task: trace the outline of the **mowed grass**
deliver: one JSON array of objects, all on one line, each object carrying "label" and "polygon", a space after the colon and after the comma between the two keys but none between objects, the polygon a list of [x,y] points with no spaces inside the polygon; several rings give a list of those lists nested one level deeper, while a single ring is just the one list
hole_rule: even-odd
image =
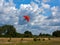
[{"label": "mowed grass", "polygon": [[[43,38],[39,38],[42,40],[39,41],[33,41],[33,38],[23,38],[22,42],[21,39],[22,38],[12,38],[10,43],[9,41],[8,43],[8,39],[10,38],[0,38],[0,45],[60,45],[60,38],[51,38],[51,40],[48,40],[48,38]],[[46,40],[43,41],[43,39],[44,39]]]}]

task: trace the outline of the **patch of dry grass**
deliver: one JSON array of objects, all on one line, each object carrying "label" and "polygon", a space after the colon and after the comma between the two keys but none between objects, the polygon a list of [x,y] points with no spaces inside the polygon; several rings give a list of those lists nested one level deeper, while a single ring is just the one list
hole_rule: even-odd
[{"label": "patch of dry grass", "polygon": [[[49,38],[52,40],[48,40],[48,38],[40,38],[39,37],[40,41],[33,41],[33,38],[11,38],[11,40],[12,41],[8,42],[9,38],[0,38],[0,45],[60,45],[60,38]],[[42,40],[45,39],[45,41]],[[21,40],[22,39],[24,40]]]}]

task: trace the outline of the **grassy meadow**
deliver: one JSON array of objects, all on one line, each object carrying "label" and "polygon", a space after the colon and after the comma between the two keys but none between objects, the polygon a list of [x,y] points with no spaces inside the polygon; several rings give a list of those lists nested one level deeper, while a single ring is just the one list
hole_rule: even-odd
[{"label": "grassy meadow", "polygon": [[[23,41],[22,38],[12,38],[10,42],[9,41],[8,42],[9,38],[0,38],[0,45],[60,45],[60,38],[50,38],[50,40],[47,38],[38,38],[41,40],[34,41],[33,38],[23,38]],[[43,41],[43,39],[44,39],[44,40]]]}]

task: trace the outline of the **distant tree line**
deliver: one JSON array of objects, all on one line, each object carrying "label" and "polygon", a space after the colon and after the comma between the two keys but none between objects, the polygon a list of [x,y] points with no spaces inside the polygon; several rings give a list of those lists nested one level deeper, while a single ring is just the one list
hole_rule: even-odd
[{"label": "distant tree line", "polygon": [[0,37],[11,37],[9,38],[14,37],[20,37],[24,38],[24,37],[28,38],[33,37],[60,37],[60,31],[58,30],[53,32],[52,35],[48,34],[44,34],[40,33],[39,35],[34,35],[29,31],[25,31],[24,34],[18,33],[13,25],[3,25],[5,26],[0,26]]},{"label": "distant tree line", "polygon": [[60,30],[56,30],[58,31],[54,31],[52,34],[52,36],[56,37],[60,37]]}]

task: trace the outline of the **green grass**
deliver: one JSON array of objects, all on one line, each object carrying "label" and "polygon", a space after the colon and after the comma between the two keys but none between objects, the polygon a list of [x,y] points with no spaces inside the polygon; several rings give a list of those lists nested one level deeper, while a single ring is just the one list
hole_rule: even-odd
[{"label": "green grass", "polygon": [[33,42],[24,43],[16,44],[19,45],[60,45],[60,42],[52,41],[43,41],[39,42],[41,41],[35,41],[37,42],[31,41]]},{"label": "green grass", "polygon": [[42,41],[44,40],[36,41],[31,40],[33,41],[21,41],[17,43],[13,42],[15,43],[3,44],[4,43],[0,44],[1,45],[60,45],[60,40],[54,39],[56,40],[48,40]]},{"label": "green grass", "polygon": [[60,45],[60,42],[58,41],[31,41],[27,42],[23,42],[11,44],[0,44],[1,45]]}]

